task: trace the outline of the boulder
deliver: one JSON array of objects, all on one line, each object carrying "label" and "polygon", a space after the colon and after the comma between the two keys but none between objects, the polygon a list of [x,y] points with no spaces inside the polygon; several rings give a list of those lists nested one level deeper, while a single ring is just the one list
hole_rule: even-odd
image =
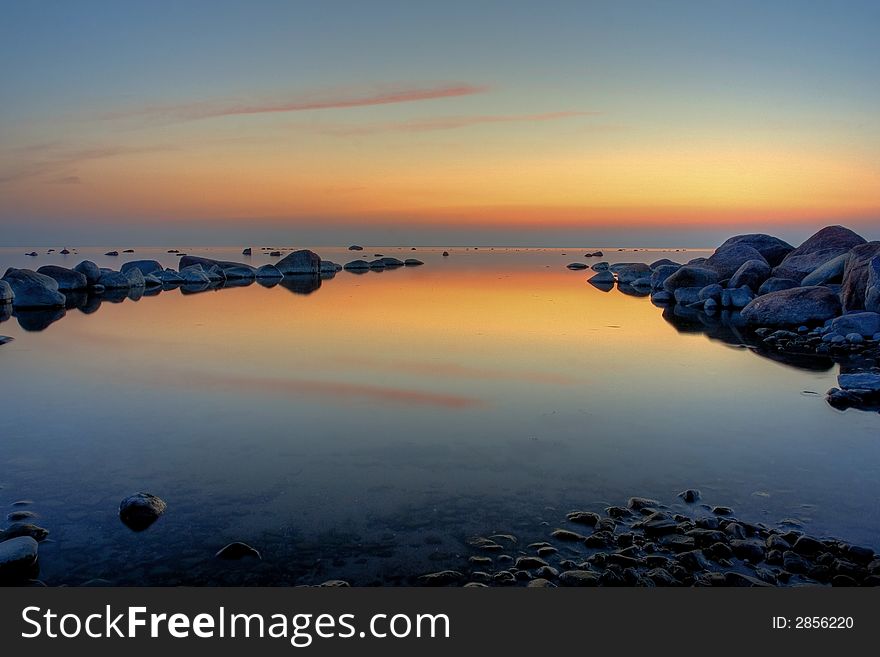
[{"label": "boulder", "polygon": [[130,268],[126,271],[119,272],[128,280],[129,288],[136,289],[143,288],[146,286],[144,275],[139,268]]},{"label": "boulder", "polygon": [[724,289],[721,285],[716,283],[707,286],[701,289],[699,293],[699,299],[704,301],[711,299],[717,302],[721,299]]},{"label": "boulder", "polygon": [[179,274],[182,284],[189,285],[206,285],[210,283],[211,279],[205,271],[199,264],[181,269]]},{"label": "boulder", "polygon": [[630,286],[634,288],[639,288],[650,291],[652,288],[652,279],[649,277],[644,277],[635,280],[629,283]]},{"label": "boulder", "polygon": [[621,263],[610,266],[610,270],[617,274],[617,281],[625,284],[630,283],[638,279],[651,276],[652,272],[649,266],[644,263]]},{"label": "boulder", "polygon": [[14,296],[13,303],[16,308],[53,308],[64,307],[66,301],[65,296],[58,291],[59,287],[57,281],[49,276],[25,269],[9,268],[2,278],[10,287]]},{"label": "boulder", "polygon": [[146,288],[150,289],[162,286],[163,282],[157,275],[158,271],[157,274],[150,274],[144,275],[144,283]]},{"label": "boulder", "polygon": [[613,284],[615,280],[614,276],[610,270],[605,270],[603,271],[599,271],[590,277],[589,282],[594,284]]},{"label": "boulder", "polygon": [[38,558],[38,542],[30,536],[21,536],[0,542],[0,584],[6,584],[25,581],[33,577]]},{"label": "boulder", "polygon": [[158,261],[152,260],[138,260],[124,263],[119,271],[125,273],[134,268],[138,269],[144,275],[152,274],[163,270],[162,266]]},{"label": "boulder", "polygon": [[254,280],[256,273],[256,268],[243,264],[241,265],[224,268],[223,272],[227,280]]},{"label": "boulder", "polygon": [[862,391],[870,393],[880,393],[880,372],[876,371],[867,371],[863,372],[858,372],[842,373],[838,375],[838,385],[844,390],[853,390]]},{"label": "boulder", "polygon": [[409,267],[416,266],[420,266],[424,264],[424,262],[420,260],[412,258],[409,258],[404,261],[405,266]]},{"label": "boulder", "polygon": [[74,270],[82,274],[86,277],[87,283],[90,287],[97,284],[101,274],[100,268],[93,262],[89,260],[84,260],[74,267]]},{"label": "boulder", "polygon": [[771,267],[780,263],[787,254],[794,250],[793,246],[776,237],[764,234],[745,234],[732,237],[727,240],[720,246],[718,250],[724,249],[729,246],[738,244],[748,246],[756,250]]},{"label": "boulder", "polygon": [[[404,262],[397,258],[391,257],[382,257],[381,259],[384,263],[387,268],[391,268],[400,267],[404,266]],[[335,267],[335,263],[331,263]],[[323,266],[323,260],[322,262],[322,268]]]},{"label": "boulder", "polygon": [[252,254],[252,248],[248,247],[249,248],[245,248],[242,252],[242,255],[251,256]]},{"label": "boulder", "polygon": [[10,285],[4,280],[0,280],[0,305],[12,303],[14,299],[14,293]]},{"label": "boulder", "polygon": [[649,264],[650,270],[654,271],[661,266],[675,266],[676,268],[682,265],[667,258],[663,258],[653,262]]},{"label": "boulder", "polygon": [[58,289],[61,291],[82,290],[88,288],[88,282],[85,276],[81,273],[71,269],[54,265],[47,265],[39,268],[36,272],[54,279],[58,284]]},{"label": "boulder", "polygon": [[657,290],[661,289],[666,279],[680,269],[682,265],[672,264],[662,264],[652,269],[651,280],[652,289]]},{"label": "boulder", "polygon": [[864,309],[867,293],[872,259],[880,256],[880,242],[875,241],[854,247],[849,253],[845,266],[842,279],[840,294],[843,308],[845,312]]},{"label": "boulder", "polygon": [[289,254],[279,261],[276,266],[283,275],[309,275],[316,276],[320,274],[321,264],[321,259],[317,254],[309,250],[298,250]]},{"label": "boulder", "polygon": [[758,290],[758,294],[759,296],[773,292],[799,287],[798,282],[792,279],[772,277],[764,281]]},{"label": "boulder", "polygon": [[749,286],[743,286],[736,288],[729,288],[724,290],[721,296],[720,305],[725,308],[743,308],[754,299],[754,294]]},{"label": "boulder", "polygon": [[866,242],[863,238],[852,231],[841,226],[828,226],[817,232],[796,249],[788,254],[773,271],[773,276],[792,279],[800,282],[809,274],[831,260]]},{"label": "boulder", "polygon": [[167,268],[152,275],[157,278],[164,284],[174,285],[184,283],[183,278],[177,271]]},{"label": "boulder", "polygon": [[675,290],[674,293],[675,302],[680,305],[688,305],[700,302],[700,291],[705,288],[695,287],[680,287]]},{"label": "boulder", "polygon": [[[328,260],[321,260],[320,267],[320,272],[323,274],[334,274],[342,269],[342,267],[336,263]],[[397,262],[401,262],[399,266],[403,266],[403,262],[399,261]]]},{"label": "boulder", "polygon": [[880,313],[874,312],[859,312],[842,315],[833,320],[830,325],[830,333],[836,333],[842,335],[847,335],[852,333],[856,333],[865,338],[869,338],[880,331]]},{"label": "boulder", "polygon": [[588,264],[581,262],[573,262],[566,265],[567,268],[573,270],[583,270],[588,268]]},{"label": "boulder", "polygon": [[801,287],[769,293],[754,299],[743,308],[742,317],[747,324],[762,326],[802,325],[827,320],[840,314],[841,306],[838,296],[827,287],[817,286]]},{"label": "boulder", "polygon": [[717,272],[721,279],[727,279],[732,277],[746,262],[754,260],[767,264],[765,258],[755,249],[743,243],[735,243],[718,248],[705,262],[704,266]]},{"label": "boulder", "polygon": [[226,276],[224,271],[219,264],[215,264],[207,268],[203,268],[203,270],[209,279],[213,283],[221,283],[226,281]]},{"label": "boulder", "polygon": [[344,265],[344,270],[366,270],[370,269],[370,263],[364,260],[354,260]]},{"label": "boulder", "polygon": [[722,277],[714,270],[701,265],[685,265],[667,277],[662,284],[663,289],[671,293],[680,287],[696,287],[700,289],[708,285],[719,282]]},{"label": "boulder", "polygon": [[743,286],[747,286],[753,290],[759,289],[760,285],[771,276],[771,267],[763,260],[749,260],[742,264],[741,266],[731,277],[728,283],[728,288],[738,288]]},{"label": "boulder", "polygon": [[868,275],[866,287],[865,304],[864,306],[867,311],[880,312],[880,257],[875,257],[869,262]]},{"label": "boulder", "polygon": [[362,251],[363,247],[359,245],[352,245],[348,247],[348,250],[353,251]]},{"label": "boulder", "polygon": [[122,500],[119,506],[119,517],[126,526],[135,531],[142,531],[151,525],[165,512],[167,505],[163,500],[152,494],[144,492],[139,492]]},{"label": "boulder", "polygon": [[255,273],[256,278],[261,279],[279,279],[283,277],[283,275],[274,264],[267,264],[258,268]]},{"label": "boulder", "polygon": [[846,264],[849,257],[849,253],[845,253],[833,258],[810,273],[801,281],[801,285],[805,286],[820,285],[831,283],[837,283],[841,282]]},{"label": "boulder", "polygon": [[596,263],[591,266],[592,271],[605,271],[609,270],[610,266],[608,262],[603,261],[603,262]]}]

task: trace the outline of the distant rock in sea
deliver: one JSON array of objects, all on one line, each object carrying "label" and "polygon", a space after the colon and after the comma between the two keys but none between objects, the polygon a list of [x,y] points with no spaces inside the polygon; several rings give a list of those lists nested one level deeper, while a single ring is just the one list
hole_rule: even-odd
[{"label": "distant rock in sea", "polygon": [[353,251],[362,251],[363,247],[359,245],[352,245],[348,247],[348,250]]}]

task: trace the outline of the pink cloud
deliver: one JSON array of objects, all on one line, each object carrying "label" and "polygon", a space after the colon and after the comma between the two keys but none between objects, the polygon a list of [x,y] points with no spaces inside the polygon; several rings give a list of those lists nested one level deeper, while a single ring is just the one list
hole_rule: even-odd
[{"label": "pink cloud", "polygon": [[317,128],[320,133],[340,136],[352,136],[376,134],[394,132],[417,132],[458,129],[483,124],[523,122],[542,122],[588,116],[597,116],[600,112],[588,111],[562,111],[546,113],[517,115],[485,115],[444,117],[398,122],[380,123],[361,125],[337,126],[324,126]]},{"label": "pink cloud", "polygon": [[385,86],[366,90],[348,90],[319,93],[314,92],[276,101],[249,102],[216,100],[185,104],[155,106],[112,113],[105,118],[126,118],[140,116],[172,120],[192,120],[235,115],[293,112],[326,109],[339,109],[421,101],[481,94],[490,88],[486,85],[477,85],[466,83],[447,83],[433,86]]}]

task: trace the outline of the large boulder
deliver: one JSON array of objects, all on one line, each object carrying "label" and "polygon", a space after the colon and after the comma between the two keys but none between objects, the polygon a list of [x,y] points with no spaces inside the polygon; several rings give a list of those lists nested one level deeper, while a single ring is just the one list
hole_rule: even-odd
[{"label": "large boulder", "polygon": [[283,275],[274,264],[267,264],[258,268],[255,273],[256,278],[261,279],[279,279],[283,277]]},{"label": "large boulder", "polygon": [[139,268],[129,268],[128,270],[119,272],[128,280],[129,288],[137,289],[138,288],[144,288],[146,284],[144,275]]},{"label": "large boulder", "polygon": [[56,308],[65,306],[66,297],[58,291],[59,287],[57,281],[50,277],[30,270],[9,268],[2,279],[10,286],[14,295],[13,304],[18,308]]},{"label": "large boulder", "polygon": [[845,253],[833,258],[805,276],[801,282],[802,286],[821,285],[831,283],[839,283],[842,279],[847,261],[849,257],[849,253]]},{"label": "large boulder", "polygon": [[681,266],[681,263],[678,263],[667,258],[663,258],[649,264],[650,269],[653,271],[657,269],[658,267],[671,265],[677,268]]},{"label": "large boulder", "polygon": [[732,277],[746,262],[754,260],[766,263],[764,257],[754,248],[746,244],[739,243],[735,243],[726,246],[720,247],[705,261],[704,266],[717,272],[721,279],[727,279]]},{"label": "large boulder", "polygon": [[131,283],[129,277],[121,272],[106,268],[102,268],[100,277],[97,284],[102,286],[107,290],[126,290],[131,287]]},{"label": "large boulder", "polygon": [[283,275],[306,275],[319,276],[321,269],[321,260],[319,255],[309,250],[298,250],[289,254],[279,261],[276,266]]},{"label": "large boulder", "polygon": [[728,288],[738,288],[743,286],[747,286],[753,290],[757,290],[764,281],[770,277],[771,269],[767,262],[763,260],[748,260],[738,269],[730,279],[728,283]]},{"label": "large boulder", "polygon": [[809,274],[831,260],[866,242],[861,236],[842,226],[829,226],[820,230],[793,251],[789,253],[773,271],[773,276],[793,279],[800,282]]},{"label": "large boulder", "polygon": [[93,262],[89,260],[84,260],[74,267],[74,270],[84,275],[89,286],[93,286],[97,284],[101,274],[100,268]]},{"label": "large boulder", "polygon": [[725,289],[721,296],[720,305],[725,308],[743,308],[749,304],[754,297],[754,294],[749,286],[742,286],[740,287]]},{"label": "large boulder", "polygon": [[58,284],[58,289],[62,291],[79,290],[88,288],[88,282],[85,276],[81,273],[71,269],[55,265],[46,265],[39,268],[37,272],[54,279]]},{"label": "large boulder", "polygon": [[140,492],[121,500],[119,507],[119,517],[126,526],[135,531],[142,531],[151,525],[165,512],[167,505],[165,501],[151,493]]},{"label": "large boulder", "polygon": [[665,281],[673,274],[681,268],[681,265],[673,264],[662,264],[664,265],[659,265],[655,268],[652,268],[651,281],[652,289],[657,290],[661,289]]},{"label": "large boulder", "polygon": [[126,273],[133,268],[137,268],[144,276],[162,271],[163,271],[163,267],[158,261],[152,260],[137,260],[124,263],[120,270],[122,273]]},{"label": "large boulder", "polygon": [[850,334],[855,333],[867,338],[871,337],[880,331],[880,313],[874,312],[859,312],[855,313],[849,313],[836,318],[830,324],[831,332],[846,336]]},{"label": "large boulder", "polygon": [[840,299],[831,289],[821,286],[800,287],[769,293],[754,299],[743,308],[742,317],[747,324],[765,326],[801,325],[824,321],[839,315],[841,310]]},{"label": "large boulder", "polygon": [[617,281],[624,284],[631,283],[638,279],[652,276],[652,271],[648,265],[644,263],[620,263],[611,265],[610,270],[617,274]]},{"label": "large boulder", "polygon": [[179,274],[182,284],[187,285],[206,285],[210,283],[211,279],[201,265],[191,265],[180,270]]},{"label": "large boulder", "polygon": [[865,302],[865,309],[869,311],[880,312],[880,257],[871,258],[868,269],[868,275]]},{"label": "large boulder", "polygon": [[223,268],[223,272],[227,280],[253,280],[256,275],[256,268],[246,265],[240,265],[238,266]]},{"label": "large boulder", "polygon": [[778,291],[799,287],[798,282],[792,279],[772,277],[764,281],[759,288],[757,293],[759,296]]},{"label": "large boulder", "polygon": [[672,293],[680,287],[696,287],[701,289],[706,286],[720,281],[722,277],[713,269],[708,268],[703,265],[685,265],[667,277],[663,283],[663,289],[668,292]]},{"label": "large boulder", "polygon": [[776,237],[764,234],[745,234],[732,237],[725,241],[718,249],[719,251],[727,247],[738,244],[748,246],[756,250],[771,267],[780,263],[784,257],[795,248],[791,245]]},{"label": "large boulder", "polygon": [[4,280],[0,280],[0,305],[13,303],[14,298],[14,293],[10,285]]},{"label": "large boulder", "polygon": [[860,310],[865,308],[865,302],[867,294],[870,264],[873,258],[880,256],[880,242],[871,242],[854,247],[849,253],[844,270],[840,295],[844,311]]}]

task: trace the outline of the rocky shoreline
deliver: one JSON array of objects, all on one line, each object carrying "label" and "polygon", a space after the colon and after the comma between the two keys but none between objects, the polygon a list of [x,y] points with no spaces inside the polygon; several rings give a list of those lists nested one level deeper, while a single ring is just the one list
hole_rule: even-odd
[{"label": "rocky shoreline", "polygon": [[738,344],[755,348],[762,355],[795,362],[801,357],[827,358],[842,365],[837,387],[827,391],[826,400],[837,409],[855,408],[872,411],[880,410],[880,242],[870,242],[843,226],[826,226],[796,248],[774,236],[762,234],[739,235],[726,240],[709,258],[697,258],[682,264],[665,259],[650,263],[595,263],[589,283],[600,290],[609,291],[616,285],[621,292],[637,296],[649,296],[670,321],[705,325],[708,332],[720,326],[738,338]]},{"label": "rocky shoreline", "polygon": [[[164,268],[157,260],[136,260],[124,263],[119,270],[100,268],[92,261],[84,260],[72,269],[55,265],[41,266],[37,270],[9,268],[0,280],[0,322],[14,315],[25,330],[39,331],[64,316],[66,310],[77,308],[87,313],[95,312],[103,302],[120,302],[126,299],[134,300],[178,289],[184,294],[193,294],[228,287],[241,287],[256,283],[264,287],[282,286],[297,294],[310,294],[343,269],[354,274],[421,266],[423,261],[413,258],[401,259],[379,255],[373,260],[355,260],[342,265],[323,259],[315,252],[303,249],[291,252],[276,263],[256,267],[240,262],[218,260],[179,253],[179,269]],[[281,251],[272,251],[273,255],[281,256]],[[250,249],[245,249],[242,255],[249,255]]]}]

